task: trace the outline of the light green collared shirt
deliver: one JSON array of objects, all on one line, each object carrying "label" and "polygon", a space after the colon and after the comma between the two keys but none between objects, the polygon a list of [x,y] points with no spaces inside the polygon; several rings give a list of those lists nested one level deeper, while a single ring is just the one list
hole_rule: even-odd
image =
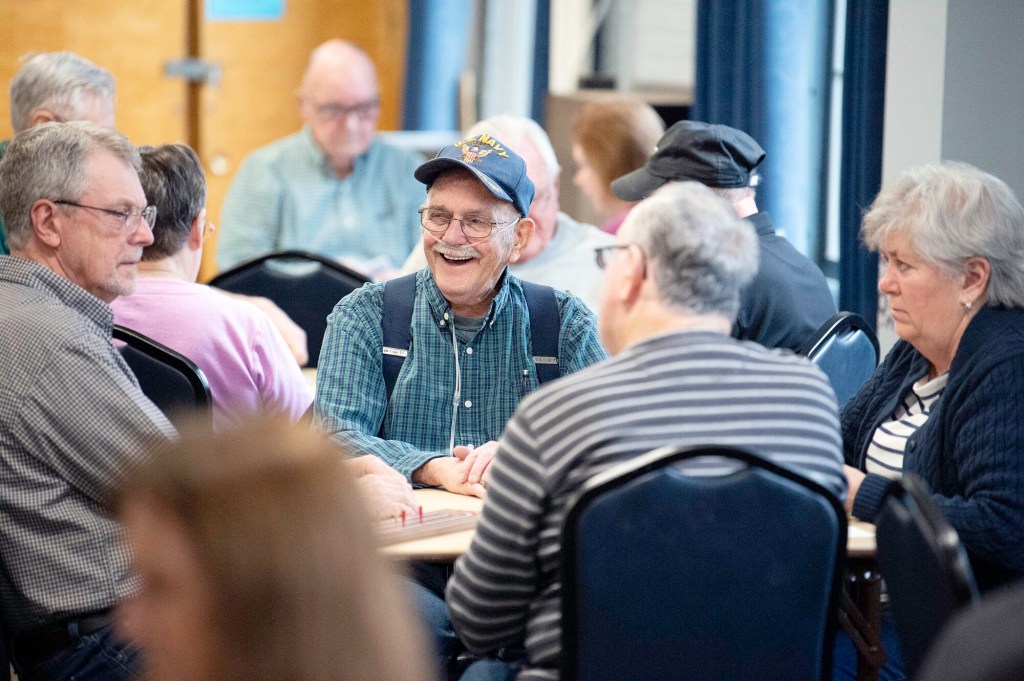
[{"label": "light green collared shirt", "polygon": [[422,237],[418,209],[425,199],[425,187],[412,176],[422,158],[377,140],[355,161],[353,173],[342,180],[333,174],[307,128],[255,151],[244,160],[231,184],[223,205],[217,255],[220,269],[229,268],[245,260],[279,250],[301,249],[331,258],[344,258],[364,271],[396,269]]}]

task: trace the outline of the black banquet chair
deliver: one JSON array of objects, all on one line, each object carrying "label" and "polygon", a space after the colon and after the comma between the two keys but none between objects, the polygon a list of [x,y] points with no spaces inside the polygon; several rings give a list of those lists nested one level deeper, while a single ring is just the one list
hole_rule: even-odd
[{"label": "black banquet chair", "polygon": [[827,321],[798,350],[798,354],[805,355],[827,375],[836,395],[840,410],[875,370],[879,360],[879,343],[873,330],[861,316],[851,312],[839,312]]},{"label": "black banquet chair", "polygon": [[1024,581],[1017,580],[985,594],[983,601],[959,611],[945,626],[922,664],[917,678],[926,681],[1021,681],[1024,677],[1024,623],[1020,615],[1024,610]]},{"label": "black banquet chair", "polygon": [[240,264],[217,275],[209,282],[210,286],[235,293],[269,298],[306,332],[310,367],[317,366],[324,335],[327,327],[326,318],[340,299],[369,281],[367,277],[333,260],[302,250],[287,250],[264,255]]},{"label": "black banquet chair", "polygon": [[9,638],[4,627],[0,626],[0,681],[8,681],[12,678],[10,654],[8,650]]},{"label": "black banquet chair", "polygon": [[185,418],[197,418],[195,414],[207,414],[212,422],[212,404],[210,390],[206,376],[196,364],[183,355],[136,331],[120,325],[114,325],[113,338],[124,344],[118,348],[129,367],[135,375],[144,394],[178,426]]},{"label": "black banquet chair", "polygon": [[960,609],[979,600],[978,591],[966,552],[955,531],[944,518],[932,499],[926,484],[916,476],[907,473],[900,481],[895,481],[888,491],[882,510],[876,519],[876,539],[879,570],[888,590],[896,632],[909,678],[913,678],[944,624]]},{"label": "black banquet chair", "polygon": [[[830,678],[836,607],[844,574],[847,527],[845,513],[837,498],[818,484],[752,454],[734,449],[664,447],[592,478],[568,507],[563,533],[562,570],[562,680],[610,681],[614,679],[809,681]],[[679,465],[707,455],[722,469],[712,474],[693,475]]]}]

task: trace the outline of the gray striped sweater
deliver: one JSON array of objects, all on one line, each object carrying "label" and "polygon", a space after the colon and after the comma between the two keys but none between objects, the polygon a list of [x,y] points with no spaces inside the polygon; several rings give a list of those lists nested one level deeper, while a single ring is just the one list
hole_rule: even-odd
[{"label": "gray striped sweater", "polygon": [[846,488],[835,398],[826,377],[804,358],[704,330],[657,335],[630,346],[617,357],[559,380],[524,400],[505,429],[491,474],[488,495],[472,546],[458,562],[446,594],[456,631],[471,651],[484,654],[509,646],[526,646],[527,662],[518,679],[557,679],[560,653],[560,536],[567,502],[590,476],[663,445],[723,445],[748,449],[815,480],[843,500]]}]

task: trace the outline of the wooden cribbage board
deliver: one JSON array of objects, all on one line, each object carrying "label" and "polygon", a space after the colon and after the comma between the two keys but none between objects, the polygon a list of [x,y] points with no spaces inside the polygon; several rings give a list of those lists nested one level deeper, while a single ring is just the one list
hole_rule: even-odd
[{"label": "wooden cribbage board", "polygon": [[440,509],[424,512],[421,518],[417,513],[406,517],[404,524],[400,518],[392,518],[379,521],[377,528],[377,535],[381,543],[385,545],[393,544],[475,528],[478,516],[476,511]]}]

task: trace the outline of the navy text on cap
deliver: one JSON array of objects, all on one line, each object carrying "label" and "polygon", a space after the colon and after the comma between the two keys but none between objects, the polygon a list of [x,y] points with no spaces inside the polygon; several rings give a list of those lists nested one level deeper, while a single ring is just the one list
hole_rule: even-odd
[{"label": "navy text on cap", "polygon": [[490,192],[499,199],[512,203],[523,217],[527,215],[534,196],[534,185],[527,175],[525,163],[520,156],[490,135],[485,133],[462,140],[442,149],[435,158],[420,165],[413,173],[416,179],[430,187],[439,174],[454,168],[463,168],[471,171]]}]

